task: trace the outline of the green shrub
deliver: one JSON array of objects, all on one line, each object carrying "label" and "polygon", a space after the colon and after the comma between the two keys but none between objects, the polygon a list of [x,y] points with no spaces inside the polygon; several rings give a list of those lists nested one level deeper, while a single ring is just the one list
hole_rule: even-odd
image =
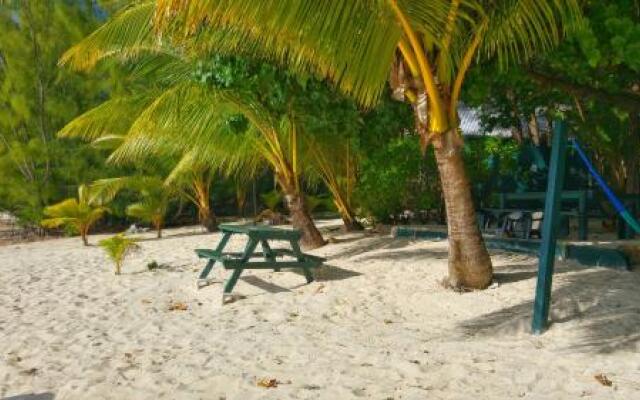
[{"label": "green shrub", "polygon": [[390,215],[399,213],[406,209],[415,210],[431,209],[439,207],[441,201],[440,186],[433,153],[430,149],[425,157],[421,156],[418,138],[413,136],[391,140],[387,145],[370,155],[362,162],[359,182],[355,193],[358,204],[366,214],[384,222]]}]

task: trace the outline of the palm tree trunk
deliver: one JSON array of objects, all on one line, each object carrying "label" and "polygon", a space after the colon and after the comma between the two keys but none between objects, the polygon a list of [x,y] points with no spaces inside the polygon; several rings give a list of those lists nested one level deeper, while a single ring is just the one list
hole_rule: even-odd
[{"label": "palm tree trunk", "polygon": [[364,230],[364,226],[354,218],[349,216],[343,215],[342,218],[344,226],[344,230],[347,232],[353,232],[360,231]]},{"label": "palm tree trunk", "polygon": [[461,150],[462,144],[458,134],[455,130],[451,130],[437,137],[434,142],[435,152],[445,203],[447,217],[449,248],[448,284],[454,288],[484,289],[492,282],[492,264],[479,229],[469,181],[465,169]]},{"label": "palm tree trunk", "polygon": [[299,187],[298,176],[295,172],[295,167],[287,171],[278,171],[274,177],[276,181],[280,186],[285,196],[286,204],[290,213],[292,226],[302,232],[301,244],[307,249],[312,249],[324,246],[326,242],[317,228],[310,214],[305,206],[304,197]]},{"label": "palm tree trunk", "polygon": [[284,189],[285,193],[286,203],[290,213],[293,227],[301,231],[302,235],[301,244],[307,249],[312,249],[320,247],[326,244],[326,243],[306,208],[304,202],[303,196],[302,196],[294,190],[288,189],[290,190]]},{"label": "palm tree trunk", "polygon": [[156,219],[158,220],[154,221],[154,225],[157,233],[157,237],[158,239],[162,238],[162,220],[160,219]]},{"label": "palm tree trunk", "polygon": [[211,209],[207,207],[203,207],[199,209],[199,221],[202,226],[209,232],[213,232],[217,231],[218,227],[217,219],[215,215]]},{"label": "palm tree trunk", "polygon": [[193,188],[195,195],[195,199],[198,210],[198,219],[200,224],[209,232],[213,232],[217,230],[217,220],[210,206],[210,179],[207,179],[207,174],[203,174],[196,177],[193,182]]},{"label": "palm tree trunk", "polygon": [[244,217],[245,208],[246,202],[246,195],[247,193],[245,188],[240,185],[237,185],[236,190],[236,201],[237,205],[238,213],[241,218]]},{"label": "palm tree trunk", "polygon": [[83,226],[80,230],[81,237],[84,246],[89,246],[88,237],[88,228],[84,227]]},{"label": "palm tree trunk", "polygon": [[354,211],[344,202],[340,196],[334,196],[334,202],[343,222],[345,231],[349,232],[362,230],[365,228],[357,220]]}]

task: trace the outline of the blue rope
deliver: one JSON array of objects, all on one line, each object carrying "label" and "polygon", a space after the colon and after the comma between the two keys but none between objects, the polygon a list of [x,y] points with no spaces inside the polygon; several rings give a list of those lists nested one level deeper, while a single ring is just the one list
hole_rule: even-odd
[{"label": "blue rope", "polygon": [[614,193],[602,177],[595,169],[593,165],[581,147],[577,139],[572,137],[571,141],[574,148],[590,173],[596,181],[618,213],[637,233],[640,233],[640,225],[626,208],[620,200]]}]

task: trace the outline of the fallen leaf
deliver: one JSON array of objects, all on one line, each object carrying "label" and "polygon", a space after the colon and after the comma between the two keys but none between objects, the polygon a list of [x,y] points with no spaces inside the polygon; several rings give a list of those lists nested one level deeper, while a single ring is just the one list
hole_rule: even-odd
[{"label": "fallen leaf", "polygon": [[601,373],[594,376],[594,377],[600,384],[604,386],[611,387],[613,383],[605,374]]},{"label": "fallen leaf", "polygon": [[16,356],[9,356],[7,360],[8,363],[12,363],[12,364],[21,362],[22,360],[23,359],[19,356],[15,355]]},{"label": "fallen leaf", "polygon": [[182,302],[175,302],[170,304],[168,310],[171,311],[186,311],[188,308],[187,304],[186,304]]},{"label": "fallen leaf", "polygon": [[389,319],[385,319],[384,322],[386,324],[392,324],[393,322],[393,321]]},{"label": "fallen leaf", "polygon": [[142,299],[141,302],[145,304],[151,304],[152,302],[151,300],[147,299]]},{"label": "fallen leaf", "polygon": [[322,289],[323,290],[325,286],[324,284],[320,284],[315,290],[316,295],[318,293],[322,293]]},{"label": "fallen leaf", "polygon": [[258,386],[266,388],[276,388],[278,384],[278,383],[277,379],[273,378],[262,378],[257,381],[257,386]]},{"label": "fallen leaf", "polygon": [[20,371],[19,374],[25,376],[33,376],[37,374],[38,369],[36,368],[30,368],[32,369],[24,370]]}]

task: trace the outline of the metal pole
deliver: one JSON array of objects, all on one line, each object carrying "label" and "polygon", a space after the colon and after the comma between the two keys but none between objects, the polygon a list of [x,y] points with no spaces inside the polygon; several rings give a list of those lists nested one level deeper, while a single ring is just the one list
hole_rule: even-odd
[{"label": "metal pole", "polygon": [[558,223],[560,218],[561,199],[565,170],[567,139],[567,127],[565,121],[555,121],[552,142],[551,157],[542,230],[542,242],[540,251],[537,284],[535,297],[532,330],[535,335],[541,334],[547,327],[555,256]]}]

